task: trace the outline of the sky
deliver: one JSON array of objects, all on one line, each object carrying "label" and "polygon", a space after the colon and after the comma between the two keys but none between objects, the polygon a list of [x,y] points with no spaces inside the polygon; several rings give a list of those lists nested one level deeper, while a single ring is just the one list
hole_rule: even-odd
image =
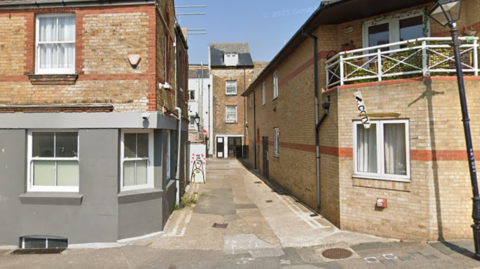
[{"label": "sky", "polygon": [[225,43],[248,42],[253,61],[270,61],[300,28],[319,6],[321,0],[175,0],[175,7],[183,6],[204,5],[208,7],[186,8],[176,8],[176,13],[198,13],[205,12],[207,15],[179,15],[179,22],[181,26],[190,29],[206,28],[207,35],[187,35],[189,59],[190,64],[208,63],[208,44],[213,43]]}]

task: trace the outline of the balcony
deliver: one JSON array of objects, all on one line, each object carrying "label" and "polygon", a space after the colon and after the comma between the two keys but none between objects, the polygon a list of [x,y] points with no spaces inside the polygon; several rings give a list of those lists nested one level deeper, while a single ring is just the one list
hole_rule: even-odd
[{"label": "balcony", "polygon": [[[357,83],[380,81],[416,77],[436,75],[439,76],[447,76],[452,75],[456,72],[453,51],[450,44],[453,40],[449,37],[428,37],[358,49],[342,52],[326,60],[326,88]],[[477,37],[461,37],[462,44],[460,48],[461,59],[464,75],[469,75],[478,76],[479,72],[478,59],[478,50],[479,46]]]}]

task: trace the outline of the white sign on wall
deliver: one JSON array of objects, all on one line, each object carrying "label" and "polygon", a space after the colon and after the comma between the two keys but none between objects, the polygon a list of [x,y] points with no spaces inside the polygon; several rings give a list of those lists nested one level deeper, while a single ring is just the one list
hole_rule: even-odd
[{"label": "white sign on wall", "polygon": [[[360,114],[367,114],[366,109],[361,92],[355,92],[354,95],[355,99],[357,103],[358,110],[360,111]],[[370,128],[370,124],[369,117],[365,115],[361,115],[361,120],[365,129],[369,129]]]},{"label": "white sign on wall", "polygon": [[190,144],[190,170],[189,181],[195,183],[206,183],[206,159],[205,144]]}]

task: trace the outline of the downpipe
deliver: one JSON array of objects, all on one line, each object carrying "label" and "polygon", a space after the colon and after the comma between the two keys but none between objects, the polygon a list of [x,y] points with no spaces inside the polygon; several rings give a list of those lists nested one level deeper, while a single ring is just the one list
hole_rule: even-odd
[{"label": "downpipe", "polygon": [[176,176],[175,174],[176,188],[176,206],[180,205],[180,177],[179,179],[180,171],[180,156],[181,150],[180,152],[181,142],[181,130],[182,120],[181,122],[182,116],[182,111],[180,107],[175,107],[176,112],[177,110],[178,116],[177,115],[178,123],[178,138],[177,153]]}]

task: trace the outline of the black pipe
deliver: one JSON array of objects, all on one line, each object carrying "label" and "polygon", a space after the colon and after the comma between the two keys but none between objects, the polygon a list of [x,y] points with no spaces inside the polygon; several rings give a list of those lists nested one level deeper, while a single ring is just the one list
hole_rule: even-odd
[{"label": "black pipe", "polygon": [[480,258],[480,200],[477,179],[474,152],[470,128],[470,123],[466,98],[462,67],[461,66],[461,61],[459,49],[461,42],[458,38],[458,29],[455,23],[450,24],[453,43],[456,70],[457,74],[457,80],[462,113],[462,119],[463,123],[467,154],[469,163],[469,169],[472,188],[473,195],[472,202],[473,200],[472,217],[474,222],[471,226],[473,230],[475,250],[475,257],[478,261]]},{"label": "black pipe", "polygon": [[253,144],[254,152],[254,169],[257,169],[257,149],[256,126],[256,114],[255,91],[252,91],[253,95],[253,136],[254,140]]},{"label": "black pipe", "polygon": [[[317,211],[320,211],[321,207],[321,201],[320,180],[320,163],[319,140],[319,128],[316,126],[319,126],[318,113],[319,106],[318,97],[318,53],[317,51],[318,37],[308,33],[307,34],[303,28],[302,30],[302,34],[309,37],[313,39],[314,44],[313,48],[314,66],[314,83],[315,105],[315,137],[316,159],[316,169],[317,201]],[[323,117],[322,120],[323,122]]]}]

